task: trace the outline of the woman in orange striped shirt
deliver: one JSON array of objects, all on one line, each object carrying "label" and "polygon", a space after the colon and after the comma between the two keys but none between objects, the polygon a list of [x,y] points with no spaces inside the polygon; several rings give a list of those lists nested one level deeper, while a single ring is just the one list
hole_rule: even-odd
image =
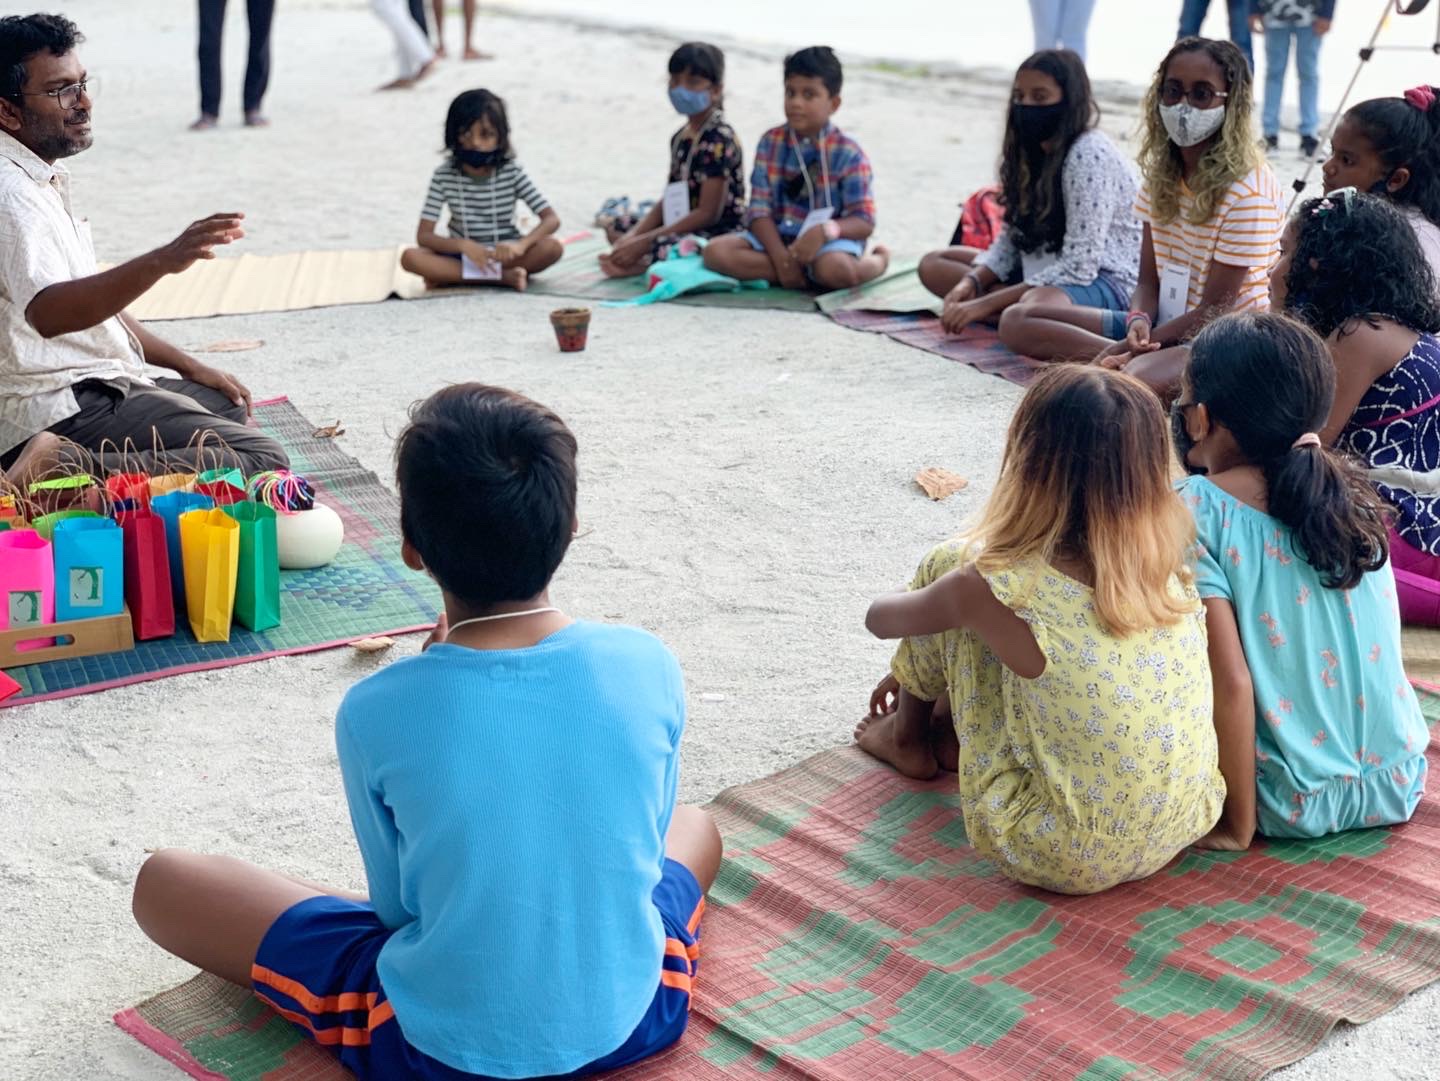
[{"label": "woman in orange striped shirt", "polygon": [[1144,106],[1144,139],[1139,159],[1143,180],[1136,208],[1145,226],[1138,286],[1128,312],[1060,306],[1032,305],[1022,327],[1010,327],[1015,345],[1038,357],[1059,360],[1091,360],[1132,373],[1165,398],[1173,398],[1187,354],[1184,344],[1214,318],[1229,311],[1268,308],[1268,272],[1277,258],[1284,219],[1283,195],[1251,132],[1252,81],[1244,56],[1233,43],[1188,37],[1174,45],[1156,72]]}]

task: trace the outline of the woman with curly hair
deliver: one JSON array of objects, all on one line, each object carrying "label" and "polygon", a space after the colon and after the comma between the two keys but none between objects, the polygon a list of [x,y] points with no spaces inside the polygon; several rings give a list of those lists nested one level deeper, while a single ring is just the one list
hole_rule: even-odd
[{"label": "woman with curly hair", "polygon": [[1440,310],[1436,279],[1405,216],[1385,199],[1345,189],[1303,203],[1283,234],[1281,255],[1270,280],[1271,301],[1325,337],[1337,372],[1334,404],[1320,439],[1358,458],[1368,469],[1369,478],[1394,511],[1389,547],[1404,622],[1440,626],[1440,338]]},{"label": "woman with curly hair", "polygon": [[1180,346],[1216,317],[1229,311],[1267,308],[1266,277],[1277,255],[1284,215],[1282,190],[1254,140],[1251,128],[1252,80],[1244,55],[1234,43],[1191,37],[1176,43],[1157,69],[1143,108],[1143,143],[1139,160],[1143,181],[1136,208],[1144,227],[1139,283],[1128,310],[1037,304],[1026,311],[1023,340],[1016,336],[1017,326],[1002,327],[1002,338],[1037,355],[1066,360],[1098,359],[1107,366],[1129,371],[1166,398],[1173,396],[1187,354]]},{"label": "woman with curly hair", "polygon": [[1423,85],[1407,90],[1402,97],[1377,98],[1360,103],[1346,112],[1331,137],[1332,152],[1322,169],[1327,192],[1349,186],[1370,194],[1386,197],[1405,213],[1433,270],[1440,277],[1440,88]]},{"label": "woman with curly hair", "polygon": [[941,320],[947,332],[958,333],[972,322],[989,320],[1003,312],[1021,315],[1021,308],[1035,303],[1106,308],[1124,307],[1137,282],[1142,228],[1133,210],[1137,186],[1132,167],[1107,136],[1095,129],[1099,114],[1082,60],[1073,51],[1046,49],[1027,57],[1016,73],[1008,112],[1000,169],[1005,226],[992,246],[976,258],[973,248],[953,248],[926,255],[920,266],[921,281],[946,300]]}]

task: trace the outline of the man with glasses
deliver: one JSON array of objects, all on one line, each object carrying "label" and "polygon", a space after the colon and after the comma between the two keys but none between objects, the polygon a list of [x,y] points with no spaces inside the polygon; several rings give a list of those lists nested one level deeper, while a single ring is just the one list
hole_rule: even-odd
[{"label": "man with glasses", "polygon": [[[82,38],[74,24],[59,15],[0,17],[0,468],[36,472],[54,463],[58,436],[87,448],[106,472],[139,463],[150,471],[160,467],[152,448],[164,448],[166,460],[196,462],[193,444],[201,432],[213,432],[229,453],[206,452],[206,459],[253,472],[286,467],[286,455],[277,443],[247,425],[251,393],[234,377],[204,364],[146,330],[124,309],[166,275],[177,273],[243,235],[239,213],[217,214],[191,225],[176,240],[104,272],[98,272],[88,223],[72,214],[68,171],[58,162],[90,147],[94,84],[74,51]],[[151,379],[146,364],[173,371],[175,378]],[[127,439],[142,449],[120,460]]]}]

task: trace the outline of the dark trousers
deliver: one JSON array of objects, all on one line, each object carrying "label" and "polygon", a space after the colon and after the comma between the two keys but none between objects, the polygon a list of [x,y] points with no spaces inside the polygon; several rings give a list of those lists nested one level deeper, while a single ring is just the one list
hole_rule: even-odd
[{"label": "dark trousers", "polygon": [[[221,75],[222,33],[227,0],[199,0],[199,38],[198,55],[202,115],[219,116],[222,84]],[[248,54],[243,96],[243,108],[247,113],[259,110],[269,82],[270,66],[270,36],[275,0],[246,0],[247,17],[249,32]]]},{"label": "dark trousers", "polygon": [[[277,442],[246,423],[246,411],[217,391],[179,378],[159,379],[155,387],[133,386],[124,394],[104,384],[86,381],[73,387],[80,412],[52,426],[49,431],[79,445],[93,456],[93,465],[102,473],[138,470],[156,474],[176,468],[240,468],[247,476],[263,471],[288,468],[288,456]],[[9,468],[24,446],[8,451],[0,465]],[[209,431],[217,436],[196,449],[200,433]],[[128,440],[131,450],[123,454]]]},{"label": "dark trousers", "polygon": [[417,23],[422,31],[428,35],[429,31],[425,8],[425,0],[409,0],[409,6],[410,12],[413,18]]}]

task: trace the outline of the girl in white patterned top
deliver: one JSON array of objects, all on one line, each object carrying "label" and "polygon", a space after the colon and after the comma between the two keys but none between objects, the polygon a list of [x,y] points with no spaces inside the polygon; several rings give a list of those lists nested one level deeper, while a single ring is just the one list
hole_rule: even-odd
[{"label": "girl in white patterned top", "polygon": [[1105,135],[1094,128],[1099,115],[1082,61],[1073,51],[1048,49],[1037,52],[1021,64],[1014,81],[1000,170],[1006,226],[988,250],[953,248],[928,254],[919,267],[922,283],[946,300],[941,320],[949,333],[958,333],[973,322],[991,320],[1005,312],[1001,332],[1025,304],[1038,302],[1124,308],[1137,281],[1142,227],[1133,210],[1137,184],[1133,168]]},{"label": "girl in white patterned top", "polygon": [[[405,250],[400,261],[404,269],[424,277],[429,285],[498,284],[524,291],[530,276],[554,264],[563,254],[563,245],[552,235],[559,229],[559,218],[514,158],[510,143],[509,126],[503,101],[487,89],[465,91],[451,103],[444,126],[448,158],[434,171],[417,232],[417,247]],[[530,233],[522,235],[515,224],[516,200],[523,200],[540,220]],[[449,209],[446,235],[437,231],[442,209]]]}]

